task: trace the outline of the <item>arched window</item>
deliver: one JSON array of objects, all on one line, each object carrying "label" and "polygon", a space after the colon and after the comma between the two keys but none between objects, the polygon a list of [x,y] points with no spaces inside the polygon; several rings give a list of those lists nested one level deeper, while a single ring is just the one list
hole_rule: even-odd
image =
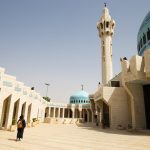
[{"label": "arched window", "polygon": [[104,24],[100,23],[101,29],[103,29],[103,25]]},{"label": "arched window", "polygon": [[114,26],[114,22],[112,25],[112,29]]},{"label": "arched window", "polygon": [[85,104],[85,99],[84,102]]},{"label": "arched window", "polygon": [[140,50],[140,43],[138,43],[138,53]]},{"label": "arched window", "polygon": [[88,101],[85,102],[88,103]]},{"label": "arched window", "polygon": [[83,100],[81,100],[81,103],[83,103]]},{"label": "arched window", "polygon": [[80,99],[79,102],[80,104]]},{"label": "arched window", "polygon": [[107,20],[106,25],[107,29],[109,26],[109,22]]},{"label": "arched window", "polygon": [[147,43],[146,42],[146,36],[147,35],[143,34],[143,44]]},{"label": "arched window", "polygon": [[150,29],[148,27],[147,36],[148,42],[150,39]]},{"label": "arched window", "polygon": [[142,37],[140,40],[140,46],[142,49],[143,44],[142,43]]}]

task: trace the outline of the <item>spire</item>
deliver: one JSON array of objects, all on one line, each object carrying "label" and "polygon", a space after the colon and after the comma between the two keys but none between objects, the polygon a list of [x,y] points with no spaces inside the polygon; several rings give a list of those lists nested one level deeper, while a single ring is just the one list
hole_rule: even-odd
[{"label": "spire", "polygon": [[83,86],[85,85],[81,84],[81,89],[83,92]]}]

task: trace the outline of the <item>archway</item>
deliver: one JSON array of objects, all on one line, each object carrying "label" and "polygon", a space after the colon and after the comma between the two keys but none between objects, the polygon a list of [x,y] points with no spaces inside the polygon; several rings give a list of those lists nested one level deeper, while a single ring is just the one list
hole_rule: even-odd
[{"label": "archway", "polygon": [[50,112],[50,117],[54,117],[54,107],[51,107]]},{"label": "archway", "polygon": [[49,116],[49,107],[46,107],[45,110],[45,118]]},{"label": "archway", "polygon": [[55,118],[58,118],[59,114],[59,108],[56,108],[55,111]]},{"label": "archway", "polygon": [[[28,107],[27,119],[27,123],[30,123],[31,121],[31,111],[32,105],[31,103]],[[39,109],[38,110],[39,112]]]},{"label": "archway", "polygon": [[103,104],[103,122],[105,126],[105,127],[109,127],[110,126],[109,115],[109,107],[104,101]]},{"label": "archway", "polygon": [[87,113],[86,109],[82,109],[82,117],[84,120],[84,122],[87,122],[88,118],[87,120]]},{"label": "archway", "polygon": [[149,129],[150,129],[150,84],[148,85],[144,85],[143,87],[144,97],[145,109],[146,123],[146,128]]},{"label": "archway", "polygon": [[12,122],[16,122],[14,123],[16,124],[18,117],[19,107],[20,99],[18,100],[14,103],[13,114],[12,118]]},{"label": "archway", "polygon": [[11,99],[11,95],[9,96],[3,101],[3,105],[1,119],[1,125],[5,130],[7,127],[8,119],[10,107]]},{"label": "archway", "polygon": [[68,118],[68,109],[66,107],[64,111],[66,111],[64,113],[64,117],[67,118]]},{"label": "archway", "polygon": [[60,108],[60,118],[63,118],[63,108]]},{"label": "archway", "polygon": [[26,104],[26,103],[25,101],[22,105],[21,114],[22,115],[25,117]]},{"label": "archway", "polygon": [[80,113],[78,109],[75,109],[75,118],[79,118],[80,117]]}]

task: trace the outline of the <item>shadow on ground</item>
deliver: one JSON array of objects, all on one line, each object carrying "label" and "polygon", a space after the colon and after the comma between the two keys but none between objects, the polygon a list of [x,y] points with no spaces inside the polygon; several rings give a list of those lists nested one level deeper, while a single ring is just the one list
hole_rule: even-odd
[{"label": "shadow on ground", "polygon": [[103,129],[99,127],[101,126],[92,125],[94,124],[80,123],[82,124],[76,124],[77,126],[83,128],[81,129],[90,130],[94,130],[100,132],[102,132],[110,134],[117,134],[128,135],[135,136],[133,135],[146,136],[150,136],[150,130],[135,130],[129,131],[125,129],[123,130],[113,129],[107,128]]},{"label": "shadow on ground", "polygon": [[15,141],[16,143],[16,139],[7,139],[10,141]]}]

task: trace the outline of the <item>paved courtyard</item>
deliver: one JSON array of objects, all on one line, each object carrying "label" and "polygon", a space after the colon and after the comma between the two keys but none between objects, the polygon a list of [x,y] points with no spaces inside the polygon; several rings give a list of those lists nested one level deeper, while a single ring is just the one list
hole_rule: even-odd
[{"label": "paved courtyard", "polygon": [[41,124],[33,128],[29,128],[25,129],[24,139],[21,141],[15,142],[16,132],[9,132],[0,130],[0,150],[150,150],[150,134],[143,131],[135,133],[131,133],[126,131],[111,130],[107,129],[103,129],[103,130],[96,127],[94,128],[86,126],[66,125],[59,125]]}]

